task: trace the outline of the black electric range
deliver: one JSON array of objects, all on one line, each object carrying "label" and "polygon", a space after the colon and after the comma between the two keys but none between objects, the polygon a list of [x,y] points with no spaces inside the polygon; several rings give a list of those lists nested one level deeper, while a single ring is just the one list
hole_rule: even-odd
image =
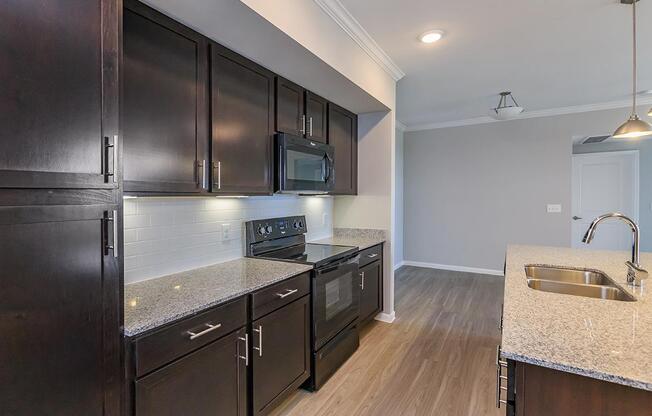
[{"label": "black electric range", "polygon": [[246,223],[246,242],[247,256],[271,260],[294,262],[313,265],[311,288],[312,322],[312,355],[311,378],[305,387],[311,390],[318,390],[353,353],[359,347],[359,339],[357,322],[359,313],[360,293],[360,281],[358,267],[358,247],[323,244],[306,243],[305,238],[307,231],[305,216],[295,216],[251,221]]}]

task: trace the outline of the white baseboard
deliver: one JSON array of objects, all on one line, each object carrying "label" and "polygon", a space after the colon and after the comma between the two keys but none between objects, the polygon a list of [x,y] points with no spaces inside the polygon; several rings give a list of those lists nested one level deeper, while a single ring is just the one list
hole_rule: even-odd
[{"label": "white baseboard", "polygon": [[403,261],[400,262],[394,265],[394,269],[395,271],[404,265],[405,265],[405,262]]},{"label": "white baseboard", "polygon": [[479,268],[451,265],[438,264],[434,263],[411,261],[406,261],[408,260],[402,262],[402,265],[444,270],[451,271],[465,272],[470,273],[490,275],[499,276],[504,276],[504,272],[502,270],[498,270]]},{"label": "white baseboard", "polygon": [[387,323],[393,323],[396,317],[395,315],[395,311],[394,311],[390,314],[384,313],[380,313],[375,317],[375,321],[376,320]]}]

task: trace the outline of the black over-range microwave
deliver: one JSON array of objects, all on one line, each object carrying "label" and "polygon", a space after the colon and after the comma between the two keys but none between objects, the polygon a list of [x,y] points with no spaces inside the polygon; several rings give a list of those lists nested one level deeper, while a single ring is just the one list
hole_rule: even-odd
[{"label": "black over-range microwave", "polygon": [[281,133],[275,136],[275,157],[276,171],[275,190],[279,193],[312,194],[325,194],[333,190],[335,175],[334,150],[332,146],[322,143],[287,134]]}]

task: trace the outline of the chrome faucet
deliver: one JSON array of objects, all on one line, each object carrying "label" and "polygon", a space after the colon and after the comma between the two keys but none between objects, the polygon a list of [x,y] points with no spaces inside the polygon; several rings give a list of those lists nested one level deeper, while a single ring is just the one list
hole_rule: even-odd
[{"label": "chrome faucet", "polygon": [[642,281],[648,277],[648,271],[642,268],[640,264],[640,230],[637,224],[630,218],[620,213],[615,212],[602,215],[594,219],[583,238],[583,243],[590,244],[594,237],[596,228],[598,224],[607,219],[612,218],[618,219],[629,225],[633,233],[632,261],[625,262],[628,268],[627,282],[635,286],[640,286]]}]

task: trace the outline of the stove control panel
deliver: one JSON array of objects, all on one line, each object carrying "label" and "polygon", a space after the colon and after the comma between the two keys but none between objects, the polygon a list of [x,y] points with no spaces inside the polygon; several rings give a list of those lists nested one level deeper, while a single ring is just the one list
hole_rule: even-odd
[{"label": "stove control panel", "polygon": [[291,217],[284,217],[250,221],[245,223],[248,243],[257,242],[285,237],[305,234],[307,231],[306,221],[305,216],[293,216]]}]

